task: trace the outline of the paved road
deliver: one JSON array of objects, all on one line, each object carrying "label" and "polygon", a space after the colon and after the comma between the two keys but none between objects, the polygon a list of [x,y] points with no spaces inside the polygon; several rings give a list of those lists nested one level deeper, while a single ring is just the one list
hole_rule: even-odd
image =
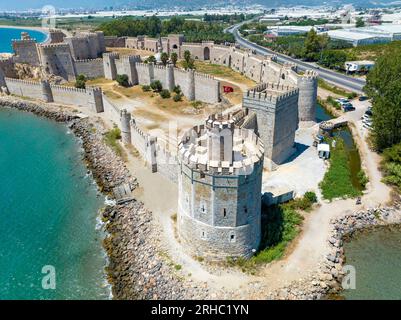
[{"label": "paved road", "polygon": [[226,29],[226,31],[232,33],[236,39],[237,43],[244,47],[252,49],[256,51],[256,53],[264,55],[269,54],[275,54],[279,63],[283,63],[288,62],[297,64],[299,70],[303,71],[307,69],[311,69],[316,71],[322,79],[335,85],[358,93],[362,93],[362,89],[365,84],[365,79],[360,79],[354,78],[341,74],[335,72],[327,69],[316,67],[314,64],[298,60],[290,57],[283,54],[278,53],[266,48],[251,42],[244,38],[239,34],[238,29],[242,24],[239,24]]}]

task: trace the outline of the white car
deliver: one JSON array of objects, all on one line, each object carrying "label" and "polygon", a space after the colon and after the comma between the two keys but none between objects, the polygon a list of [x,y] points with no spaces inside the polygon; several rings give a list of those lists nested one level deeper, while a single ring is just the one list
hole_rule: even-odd
[{"label": "white car", "polygon": [[342,105],[348,103],[349,103],[349,99],[345,98],[339,98],[335,100],[337,102],[341,104]]}]

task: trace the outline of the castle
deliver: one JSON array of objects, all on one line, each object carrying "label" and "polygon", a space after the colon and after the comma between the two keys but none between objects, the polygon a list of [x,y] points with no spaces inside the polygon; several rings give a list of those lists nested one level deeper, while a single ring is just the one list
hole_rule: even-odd
[{"label": "castle", "polygon": [[[178,233],[184,247],[190,254],[212,260],[219,260],[229,257],[250,257],[258,248],[261,238],[261,180],[264,166],[271,169],[287,160],[295,150],[295,134],[299,124],[308,125],[314,123],[317,94],[317,74],[310,70],[299,76],[294,65],[278,65],[274,56],[266,57],[233,46],[217,45],[212,42],[186,43],[183,35],[171,35],[157,39],[145,37],[105,37],[102,32],[80,34],[73,37],[68,37],[54,29],[50,33],[50,43],[38,44],[26,35],[13,42],[15,54],[11,58],[0,60],[0,91],[45,101],[91,107],[94,112],[103,112],[119,119],[123,143],[134,145],[151,170],[164,176],[178,185]],[[106,48],[120,47],[147,50],[151,53],[159,52],[176,53],[181,59],[187,50],[196,59],[226,66],[259,83],[256,87],[243,93],[242,109],[225,115],[219,114],[209,116],[205,123],[194,127],[181,138],[175,154],[160,144],[156,138],[141,130],[128,112],[118,108],[97,88],[76,89],[52,84],[48,80],[28,81],[17,79],[13,65],[18,62],[40,67],[45,74],[56,75],[69,82],[81,73],[90,78],[103,77],[113,80],[120,74],[126,74],[130,85],[149,84],[156,80],[160,81],[164,88],[171,90],[178,85],[189,100],[197,100],[213,103],[221,101],[220,82],[213,77],[190,70],[181,70],[170,65],[164,66],[141,62],[140,56],[126,56],[113,52],[106,52]]]}]

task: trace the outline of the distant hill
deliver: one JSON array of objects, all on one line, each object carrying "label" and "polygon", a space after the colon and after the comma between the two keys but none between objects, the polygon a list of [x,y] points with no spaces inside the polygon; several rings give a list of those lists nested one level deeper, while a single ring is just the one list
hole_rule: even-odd
[{"label": "distant hill", "polygon": [[333,5],[338,4],[347,4],[352,3],[357,6],[378,6],[396,2],[393,0],[371,1],[357,0],[336,0],[332,1],[310,0],[232,0],[228,1],[216,0],[177,0],[173,1],[169,0],[145,0],[141,1],[123,0],[71,0],[67,1],[63,0],[54,0],[50,1],[46,0],[7,1],[2,0],[0,3],[0,10],[20,10],[32,8],[38,9],[50,3],[58,8],[108,8],[112,7],[115,8],[123,6],[137,7],[144,9],[152,9],[160,7],[171,8],[172,3],[176,6],[188,8],[200,8],[206,5],[219,5],[223,6],[232,4],[235,5],[242,5],[261,4],[269,7],[303,5],[309,5],[311,6],[327,4]]}]

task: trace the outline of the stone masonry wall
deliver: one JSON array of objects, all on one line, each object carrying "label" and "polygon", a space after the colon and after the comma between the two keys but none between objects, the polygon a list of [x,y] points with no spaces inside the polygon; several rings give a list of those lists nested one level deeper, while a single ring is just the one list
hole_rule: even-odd
[{"label": "stone masonry wall", "polygon": [[93,78],[104,77],[104,74],[103,59],[92,59],[90,60],[80,60],[74,61],[75,68],[76,74],[77,75],[83,74],[84,75],[88,78]]},{"label": "stone masonry wall", "polygon": [[195,73],[195,99],[201,101],[209,103],[215,103],[220,101],[220,82],[212,77],[210,76],[198,73]]}]

